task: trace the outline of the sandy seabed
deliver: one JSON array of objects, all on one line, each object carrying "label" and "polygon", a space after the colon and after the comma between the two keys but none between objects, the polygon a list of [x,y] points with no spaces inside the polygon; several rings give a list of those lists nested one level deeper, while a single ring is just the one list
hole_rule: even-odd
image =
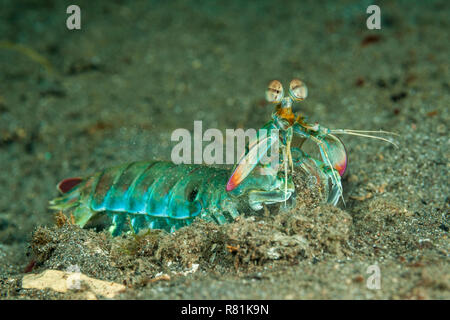
[{"label": "sandy seabed", "polygon": [[[273,1],[238,2],[141,2],[78,1],[82,12],[82,30],[70,31],[65,27],[66,11],[62,1],[4,1],[0,6],[0,274],[0,298],[5,299],[68,299],[105,298],[102,294],[91,294],[86,286],[63,293],[49,289],[41,290],[23,288],[23,276],[51,269],[64,271],[76,265],[85,276],[124,285],[126,289],[113,297],[123,299],[449,299],[448,222],[449,203],[448,170],[449,149],[448,128],[449,82],[448,1],[407,1],[381,2],[382,30],[367,30],[366,2],[337,2],[293,1],[280,5]],[[306,193],[292,210],[239,218],[235,223],[221,226],[199,221],[170,235],[156,230],[113,239],[105,232],[82,229],[60,220],[56,227],[54,215],[46,206],[57,194],[55,186],[63,177],[84,176],[103,168],[129,161],[170,158],[172,131],[178,128],[193,129],[193,120],[203,120],[203,128],[258,128],[268,121],[273,107],[264,102],[264,91],[269,81],[276,78],[286,84],[294,77],[307,83],[310,96],[295,109],[325,127],[370,130],[382,129],[397,132],[398,149],[383,142],[357,137],[343,136],[349,157],[349,169],[343,179],[345,206],[312,205]],[[367,287],[369,266],[379,266],[382,286],[377,291]]]}]

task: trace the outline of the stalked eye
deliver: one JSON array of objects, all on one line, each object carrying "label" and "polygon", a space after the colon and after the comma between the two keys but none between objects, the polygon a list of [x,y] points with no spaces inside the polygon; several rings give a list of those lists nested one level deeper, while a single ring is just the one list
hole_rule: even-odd
[{"label": "stalked eye", "polygon": [[290,83],[289,92],[291,96],[295,101],[299,101],[303,100],[307,97],[308,91],[306,86],[301,80],[297,79],[293,79]]},{"label": "stalked eye", "polygon": [[282,84],[277,80],[274,80],[270,82],[266,91],[266,100],[271,103],[280,103],[284,95]]}]

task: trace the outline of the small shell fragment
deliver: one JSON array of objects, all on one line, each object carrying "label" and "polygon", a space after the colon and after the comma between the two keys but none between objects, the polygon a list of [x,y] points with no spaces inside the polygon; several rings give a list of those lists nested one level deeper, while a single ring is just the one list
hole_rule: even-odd
[{"label": "small shell fragment", "polygon": [[289,92],[291,96],[295,101],[299,101],[303,100],[307,97],[308,93],[306,85],[300,80],[298,79],[294,79],[290,82],[289,91]]},{"label": "small shell fragment", "polygon": [[22,288],[27,289],[36,289],[40,290],[49,289],[63,293],[73,290],[77,293],[78,287],[82,282],[86,288],[80,293],[84,293],[86,295],[85,299],[97,299],[97,296],[102,296],[107,298],[111,298],[127,289],[124,285],[117,283],[97,279],[89,277],[81,273],[58,271],[60,270],[52,270],[48,269],[39,274],[33,274],[25,275],[22,280]]},{"label": "small shell fragment", "polygon": [[272,80],[269,84],[266,91],[266,100],[271,103],[280,103],[284,95],[283,87],[282,86],[281,82],[277,80]]}]

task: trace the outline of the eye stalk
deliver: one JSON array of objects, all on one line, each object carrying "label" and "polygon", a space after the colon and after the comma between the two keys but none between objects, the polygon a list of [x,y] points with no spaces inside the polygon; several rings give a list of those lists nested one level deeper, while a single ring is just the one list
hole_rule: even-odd
[{"label": "eye stalk", "polygon": [[280,81],[276,80],[272,80],[269,84],[266,90],[266,100],[270,103],[279,104],[281,103],[283,108],[291,107],[293,102],[303,101],[308,95],[308,91],[307,87],[304,82],[298,79],[294,79],[290,82],[289,89],[289,95],[284,98],[284,90],[282,85]]},{"label": "eye stalk", "polygon": [[283,108],[291,108],[293,104],[293,102],[292,98],[288,96],[289,97],[285,97],[282,99],[281,106]]},{"label": "eye stalk", "polygon": [[308,91],[306,86],[301,80],[297,79],[293,79],[290,83],[289,88],[289,94],[295,102],[296,101],[300,101],[304,100],[307,96],[308,95]]},{"label": "eye stalk", "polygon": [[283,87],[280,81],[276,80],[272,80],[269,84],[266,90],[266,99],[268,102],[277,104],[281,102],[284,96],[284,92]]}]

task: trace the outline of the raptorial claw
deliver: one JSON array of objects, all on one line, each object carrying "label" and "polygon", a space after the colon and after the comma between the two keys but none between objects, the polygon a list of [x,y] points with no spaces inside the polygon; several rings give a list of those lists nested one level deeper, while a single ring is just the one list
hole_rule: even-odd
[{"label": "raptorial claw", "polygon": [[259,140],[258,142],[253,144],[247,154],[244,154],[239,161],[237,165],[229,179],[226,186],[226,191],[231,191],[237,187],[251,172],[260,161],[267,151],[272,148],[273,144],[277,142],[277,139],[276,139],[270,135],[268,135]]}]

